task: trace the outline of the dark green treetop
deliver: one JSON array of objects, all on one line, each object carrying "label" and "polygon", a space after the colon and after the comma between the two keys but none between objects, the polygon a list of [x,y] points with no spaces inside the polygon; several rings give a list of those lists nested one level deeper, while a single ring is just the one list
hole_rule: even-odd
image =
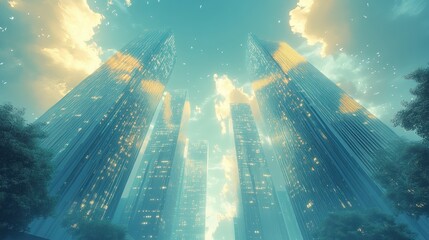
[{"label": "dark green treetop", "polygon": [[50,154],[44,149],[39,146],[38,141],[45,137],[40,124],[27,124],[23,118],[24,110],[19,110],[9,104],[0,105],[0,210],[0,235],[6,231],[24,231],[32,220],[37,217],[43,217],[49,215],[53,208],[53,198],[48,195],[47,187],[51,178],[52,170],[50,163]]}]

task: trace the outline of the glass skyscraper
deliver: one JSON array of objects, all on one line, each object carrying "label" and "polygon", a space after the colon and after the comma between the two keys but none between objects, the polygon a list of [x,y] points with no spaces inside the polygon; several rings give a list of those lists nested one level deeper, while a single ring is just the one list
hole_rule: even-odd
[{"label": "glass skyscraper", "polygon": [[263,41],[251,35],[249,39],[248,63],[252,78],[252,85],[270,138],[286,182],[287,190],[304,239],[311,239],[315,231],[328,213],[343,209],[366,209],[373,208],[391,214],[391,209],[381,190],[371,178],[378,167],[374,160],[379,151],[390,151],[399,139],[390,129],[327,78],[286,43],[275,43]]},{"label": "glass skyscraper", "polygon": [[182,185],[184,166],[184,150],[186,139],[184,134],[183,134],[189,118],[190,110],[189,102],[187,100],[187,92],[183,90],[177,90],[165,94],[163,104],[155,123],[153,131],[140,163],[136,177],[132,181],[132,186],[121,219],[121,224],[127,226],[128,232],[134,239],[169,239],[171,235],[174,218]]},{"label": "glass skyscraper", "polygon": [[236,226],[235,231],[243,231],[235,234],[240,239],[252,240],[253,239],[289,239],[285,223],[274,187],[273,181],[263,149],[257,128],[250,106],[245,103],[234,103],[230,105],[234,134],[236,155],[239,175],[240,199],[240,205],[239,216],[235,220]]},{"label": "glass skyscraper", "polygon": [[31,226],[31,233],[51,239],[67,239],[68,237],[61,225],[66,216],[78,216],[91,220],[110,220],[114,212],[142,144],[150,123],[164,91],[175,61],[174,37],[168,32],[148,32],[128,44],[83,81],[37,120],[45,124],[44,129],[49,135],[42,142],[42,146],[52,151],[54,156],[52,161],[55,171],[49,188],[51,194],[57,196],[57,204],[54,214],[48,218],[35,221]]},{"label": "glass skyscraper", "polygon": [[171,240],[186,240],[190,239],[197,240],[205,240],[205,223],[207,180],[208,143],[204,141],[199,142],[192,142],[188,144],[187,150],[185,156],[185,168],[181,190],[180,198],[174,219],[174,225]]}]

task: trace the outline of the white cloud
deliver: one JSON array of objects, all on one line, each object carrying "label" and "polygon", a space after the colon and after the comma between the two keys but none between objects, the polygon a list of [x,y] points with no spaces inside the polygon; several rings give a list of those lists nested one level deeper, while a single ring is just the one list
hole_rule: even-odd
[{"label": "white cloud", "polygon": [[342,7],[344,0],[300,0],[295,8],[289,12],[290,17],[289,24],[293,33],[299,34],[306,39],[309,45],[321,44],[321,55],[324,56],[333,52],[339,46],[343,46],[347,41],[349,37],[349,31],[347,9],[342,9],[342,11],[337,11],[337,9]]},{"label": "white cloud", "polygon": [[[11,12],[14,12],[27,29],[22,29],[31,34],[31,38],[25,39],[23,46],[19,46],[28,64],[24,67],[37,69],[36,74],[33,74],[31,79],[22,79],[27,82],[25,84],[34,99],[28,99],[31,101],[37,101],[40,108],[45,109],[57,101],[81,81],[86,76],[94,71],[101,63],[100,56],[102,49],[92,40],[96,29],[101,23],[104,16],[91,10],[86,0],[79,0],[71,1],[67,0],[47,1],[31,1],[15,0],[9,2]],[[8,36],[12,38],[17,36]]]},{"label": "white cloud", "polygon": [[215,100],[215,109],[216,117],[220,125],[222,134],[226,134],[228,127],[226,126],[230,117],[230,96],[231,92],[235,89],[235,87],[232,81],[229,77],[225,75],[219,76],[218,74],[214,74],[213,78],[215,82],[217,98]]},{"label": "white cloud", "polygon": [[[215,195],[209,196],[207,200],[207,207],[206,212],[207,216],[206,235],[207,240],[217,239],[215,235],[219,235],[218,229],[222,227],[222,232],[225,228],[224,223],[231,223],[237,212],[238,196],[238,187],[239,185],[237,164],[233,150],[230,149],[225,151],[223,155],[220,156],[220,163],[219,167],[223,174],[223,184],[218,185],[220,188]],[[219,179],[213,179],[213,181],[217,181]]]},{"label": "white cloud", "polygon": [[[391,53],[392,57],[398,58],[405,57],[399,53],[404,52],[411,56],[414,49],[419,49],[422,45],[420,37],[427,39],[427,16],[428,10],[426,0],[381,0],[372,2],[368,2],[351,0],[299,0],[296,7],[289,12],[290,19],[289,24],[292,32],[301,36],[307,41],[308,45],[313,45],[317,44],[321,46],[320,50],[321,56],[336,54],[342,52],[349,54],[365,54],[370,51],[377,52],[387,52]],[[404,43],[413,44],[409,46],[404,46]],[[405,16],[399,20],[398,16]],[[400,48],[408,50],[402,52]],[[411,36],[407,33],[412,32]]]},{"label": "white cloud", "polygon": [[254,97],[244,92],[242,88],[238,88],[234,85],[233,81],[226,75],[219,76],[218,74],[214,74],[213,78],[215,82],[216,88],[216,92],[217,96],[215,99],[215,109],[216,117],[220,125],[222,134],[230,133],[232,128],[230,120],[230,103],[252,103]]},{"label": "white cloud", "polygon": [[289,24],[292,32],[304,38],[307,42],[298,49],[321,71],[369,110],[389,124],[395,112],[402,108],[400,101],[410,99],[409,89],[414,85],[409,81],[405,81],[402,76],[427,63],[427,54],[429,37],[427,29],[429,25],[428,16],[429,10],[427,1],[421,0],[385,0],[371,1],[339,0],[300,0],[295,8],[289,12],[290,18]]},{"label": "white cloud", "polygon": [[[211,166],[213,170],[222,170],[224,179],[224,183],[219,183],[216,190],[210,199],[207,206],[207,219],[206,239],[229,239],[229,234],[231,230],[230,226],[233,226],[233,219],[237,213],[239,184],[237,163],[235,157],[234,150],[229,147],[225,147],[226,150],[221,149],[219,145],[214,144],[213,150],[213,154],[217,156],[219,164],[215,167]],[[236,87],[235,81],[226,75],[213,74],[213,78],[216,88],[216,94],[214,98],[215,114],[221,130],[221,134],[231,134],[226,137],[232,138],[233,129],[232,128],[232,120],[230,110],[230,103],[247,103],[252,107],[252,111],[258,116],[258,112],[256,100],[249,86]],[[244,91],[245,88],[250,94]]]}]

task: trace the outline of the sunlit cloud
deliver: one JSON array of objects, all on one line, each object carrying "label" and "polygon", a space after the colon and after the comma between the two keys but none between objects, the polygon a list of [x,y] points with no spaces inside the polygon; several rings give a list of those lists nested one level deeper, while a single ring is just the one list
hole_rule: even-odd
[{"label": "sunlit cloud", "polygon": [[[233,149],[223,150],[218,144],[214,144],[212,151],[213,155],[219,156],[219,165],[211,168],[217,171],[222,170],[224,180],[223,184],[219,184],[215,197],[208,201],[213,201],[208,207],[207,213],[208,215],[208,226],[206,230],[206,239],[220,239],[224,237],[224,233],[231,230],[229,227],[233,225],[233,218],[237,215],[238,198],[239,184],[237,163]],[[230,104],[238,103],[249,104],[256,115],[260,116],[255,97],[251,89],[249,84],[237,87],[235,82],[238,82],[232,79],[227,75],[222,75],[214,74],[213,78],[216,88],[216,93],[214,100],[215,114],[222,134],[227,134],[232,140],[233,127],[230,109]]]},{"label": "sunlit cloud", "polygon": [[[308,45],[322,44],[320,55],[324,56],[332,53],[340,46],[344,46],[350,37],[350,30],[348,14],[349,9],[345,7],[344,0],[301,0],[297,3],[297,7],[289,12],[290,18],[289,22],[292,32],[300,35],[307,40]],[[341,9],[341,12],[336,10]]]},{"label": "sunlit cloud", "polygon": [[222,134],[227,134],[227,127],[228,121],[230,117],[230,94],[235,88],[235,87],[232,81],[229,77],[225,75],[221,76],[214,74],[213,78],[215,82],[216,88],[216,92],[218,97],[215,100],[215,107],[216,117],[220,125]]},{"label": "sunlit cloud", "polygon": [[141,80],[141,84],[143,92],[144,92],[155,97],[159,96],[160,95],[164,92],[165,86],[165,85],[158,81],[154,80]]},{"label": "sunlit cloud", "polygon": [[216,236],[217,231],[224,221],[231,222],[237,213],[238,195],[237,196],[239,183],[238,176],[238,170],[235,156],[232,149],[228,149],[221,157],[219,168],[223,174],[224,180],[223,184],[215,196],[208,197],[207,201],[207,213],[208,219],[206,231],[206,237],[205,239],[209,240],[216,239],[215,234]]},{"label": "sunlit cloud", "polygon": [[[86,1],[82,0],[74,1],[69,1],[63,0],[58,2],[58,7],[53,9],[56,13],[58,19],[47,19],[49,30],[51,30],[51,37],[57,41],[48,43],[41,51],[56,65],[62,66],[66,69],[71,71],[82,72],[88,74],[94,71],[101,63],[99,56],[101,51],[97,44],[91,41],[95,33],[94,28],[100,24],[103,18],[101,14],[96,13],[91,10]],[[22,6],[30,11],[35,8],[31,5],[24,4]],[[43,13],[45,19],[51,13]],[[59,20],[59,23],[55,24],[53,23]]]},{"label": "sunlit cloud", "polygon": [[[372,113],[392,127],[391,120],[396,112],[401,108],[401,101],[411,99],[409,92],[410,85],[403,80],[403,76],[427,63],[427,54],[423,53],[422,49],[426,49],[429,41],[427,15],[429,8],[428,2],[423,0],[403,0],[391,1],[387,0],[371,1],[337,0],[299,0],[296,6],[289,12],[289,26],[292,32],[302,37],[306,42],[297,49],[312,63],[346,92]],[[397,133],[402,134],[399,129]]]},{"label": "sunlit cloud", "polygon": [[218,74],[214,74],[213,78],[215,82],[216,88],[216,92],[217,96],[215,99],[215,109],[216,117],[220,125],[222,134],[231,133],[232,126],[230,120],[230,103],[250,103],[253,98],[254,97],[244,92],[242,88],[238,88],[234,85],[233,81],[226,75],[219,76]]},{"label": "sunlit cloud", "polygon": [[322,54],[324,54],[327,45],[322,38],[309,34],[306,32],[306,28],[307,20],[314,2],[313,0],[301,0],[297,3],[297,7],[290,11],[289,13],[290,17],[289,24],[293,33],[295,33],[299,34],[306,39],[309,45],[313,45],[317,43],[321,43],[323,47],[322,50]]},{"label": "sunlit cloud", "polygon": [[[22,80],[27,82],[25,88],[32,89],[33,99],[40,107],[45,109],[57,101],[100,65],[102,50],[93,40],[96,29],[102,22],[103,16],[93,11],[85,0],[67,1],[69,0],[45,1],[41,4],[37,1],[30,1],[14,0],[8,2],[12,12],[23,25],[23,30],[30,35],[25,39],[20,39],[19,53],[24,67],[28,69],[35,69],[30,78],[27,71]],[[9,35],[11,44],[16,36]]]},{"label": "sunlit cloud", "polygon": [[[404,48],[404,42],[411,43],[415,42],[417,44],[406,47],[406,49],[410,50],[418,48],[422,38],[427,40],[427,24],[424,24],[426,18],[423,13],[427,13],[428,2],[423,0],[399,0],[395,1],[383,0],[371,2],[348,0],[299,0],[295,8],[289,11],[289,25],[292,32],[303,37],[307,42],[308,45],[319,45],[320,54],[324,56],[343,52],[349,54],[360,54],[367,55],[372,51],[383,53],[384,52],[388,53],[396,60],[400,58],[399,52]],[[409,34],[402,34],[410,31],[410,26],[412,26],[412,32],[416,34],[415,36],[409,36]],[[401,51],[408,55],[412,56],[411,52]]]}]

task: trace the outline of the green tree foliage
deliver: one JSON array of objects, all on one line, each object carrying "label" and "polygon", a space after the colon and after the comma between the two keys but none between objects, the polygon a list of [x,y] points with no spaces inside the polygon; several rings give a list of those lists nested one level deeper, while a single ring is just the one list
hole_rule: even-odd
[{"label": "green tree foliage", "polygon": [[322,224],[320,229],[316,234],[316,239],[325,240],[359,240],[363,239],[368,240],[409,240],[414,239],[414,235],[409,231],[405,225],[395,223],[395,220],[391,217],[387,215],[375,212],[361,213],[350,211],[342,211],[344,212],[330,213]]},{"label": "green tree foliage", "polygon": [[377,161],[379,162],[380,168],[375,177],[381,185],[386,191],[387,197],[392,201],[394,206],[400,211],[415,216],[425,215],[429,217],[429,149],[427,145],[418,142],[410,143],[403,142],[400,146],[397,147],[396,151],[389,154],[380,154]]},{"label": "green tree foliage", "polygon": [[23,231],[34,218],[46,216],[52,211],[53,200],[48,194],[47,187],[51,177],[52,170],[50,166],[50,153],[38,146],[38,141],[45,136],[38,124],[26,124],[23,117],[24,111],[16,109],[10,104],[0,105],[0,235],[6,231]]},{"label": "green tree foliage", "polygon": [[377,160],[380,167],[375,177],[386,191],[387,197],[392,201],[394,206],[400,211],[417,217],[423,215],[429,216],[429,146],[427,145],[429,142],[429,67],[417,69],[405,78],[417,81],[417,86],[410,92],[415,96],[413,101],[403,103],[405,108],[397,113],[393,121],[396,126],[400,125],[407,130],[413,130],[425,140],[421,143],[418,142],[412,143],[401,142],[392,153],[380,153]]},{"label": "green tree foliage", "polygon": [[106,240],[125,240],[126,235],[126,231],[121,227],[111,223],[107,221],[94,220],[88,219],[88,217],[80,212],[74,212],[65,217],[62,223],[63,225],[73,237],[73,239],[80,240],[97,240],[101,239]]},{"label": "green tree foliage", "polygon": [[125,240],[126,233],[124,229],[121,227],[105,221],[97,221],[81,220],[76,223],[70,226],[70,231],[74,239],[81,240],[97,240],[101,239],[106,240]]},{"label": "green tree foliage", "polygon": [[415,96],[413,101],[408,102],[404,102],[405,109],[402,110],[397,113],[393,121],[395,126],[401,126],[407,130],[414,130],[419,135],[426,140],[429,141],[429,67],[418,69],[407,76],[405,78],[413,80],[417,82],[417,86],[409,91]]}]

